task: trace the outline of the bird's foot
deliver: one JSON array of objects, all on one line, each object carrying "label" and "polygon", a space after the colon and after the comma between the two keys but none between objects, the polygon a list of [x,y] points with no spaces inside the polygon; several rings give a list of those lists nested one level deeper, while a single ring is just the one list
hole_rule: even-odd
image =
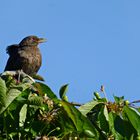
[{"label": "bird's foot", "polygon": [[24,70],[19,70],[17,71],[18,77],[19,82],[22,78],[23,82],[30,82],[35,83],[35,81],[32,77],[27,74],[22,71]]}]

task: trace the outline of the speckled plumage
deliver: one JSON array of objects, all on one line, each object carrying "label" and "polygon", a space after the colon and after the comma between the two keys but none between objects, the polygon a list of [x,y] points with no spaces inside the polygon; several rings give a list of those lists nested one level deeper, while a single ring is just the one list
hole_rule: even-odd
[{"label": "speckled plumage", "polygon": [[31,76],[37,73],[42,63],[42,59],[40,51],[38,47],[38,44],[43,42],[46,41],[42,38],[39,38],[35,36],[29,36],[25,38],[18,44],[11,45],[7,47],[7,53],[9,54],[9,58],[8,60],[4,71],[11,71],[18,70],[22,70],[27,74]]}]

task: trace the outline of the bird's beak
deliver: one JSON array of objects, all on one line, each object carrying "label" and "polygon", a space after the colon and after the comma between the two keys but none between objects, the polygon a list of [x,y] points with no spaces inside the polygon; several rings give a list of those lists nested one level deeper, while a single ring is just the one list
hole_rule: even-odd
[{"label": "bird's beak", "polygon": [[47,41],[47,39],[43,38],[39,38],[38,43],[42,43]]}]

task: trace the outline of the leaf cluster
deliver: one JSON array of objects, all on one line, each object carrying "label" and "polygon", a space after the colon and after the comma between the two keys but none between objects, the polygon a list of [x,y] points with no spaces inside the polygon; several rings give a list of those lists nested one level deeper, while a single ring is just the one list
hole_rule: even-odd
[{"label": "leaf cluster", "polygon": [[59,91],[60,98],[58,98],[48,85],[40,82],[33,82],[29,77],[24,77],[18,81],[10,75],[0,76],[0,139],[4,140],[32,140],[36,139],[40,140],[47,139],[58,140],[56,139],[65,140],[70,140],[68,139],[77,140],[129,140],[140,139],[140,117],[139,108],[135,108],[132,103],[130,103],[122,97],[118,97],[114,96],[114,103],[107,100],[103,86],[101,92],[103,92],[105,97],[99,96],[103,93],[94,92],[94,98],[89,102],[82,105],[78,108],[79,104],[71,102],[70,103],[66,94],[68,89],[68,84],[62,86]]}]

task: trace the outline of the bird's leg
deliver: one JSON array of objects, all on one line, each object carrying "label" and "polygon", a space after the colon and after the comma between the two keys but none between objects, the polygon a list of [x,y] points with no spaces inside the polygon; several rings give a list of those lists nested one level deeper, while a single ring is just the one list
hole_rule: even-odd
[{"label": "bird's leg", "polygon": [[21,75],[23,74],[23,70],[21,69],[22,70],[18,70],[17,72],[18,76],[17,81],[19,84],[21,80]]},{"label": "bird's leg", "polygon": [[21,68],[21,70],[18,70],[18,79],[19,83],[22,76],[23,79],[27,77],[27,78],[33,82],[35,82],[35,81],[32,77],[25,73],[24,72]]}]

